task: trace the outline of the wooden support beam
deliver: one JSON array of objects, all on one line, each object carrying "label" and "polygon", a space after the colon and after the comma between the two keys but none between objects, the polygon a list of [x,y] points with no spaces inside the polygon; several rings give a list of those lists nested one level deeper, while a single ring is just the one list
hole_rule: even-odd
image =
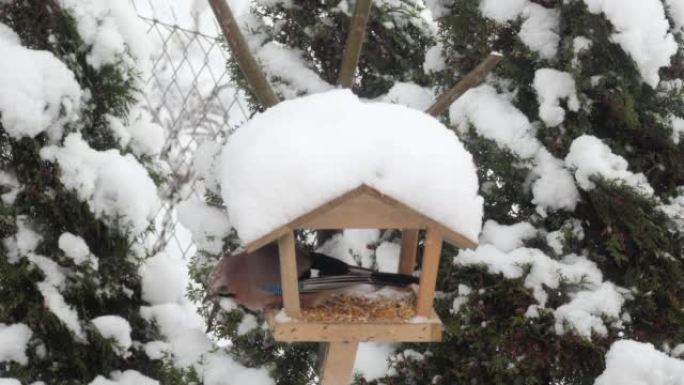
[{"label": "wooden support beam", "polygon": [[419,283],[419,288],[416,306],[416,314],[420,317],[431,317],[433,304],[435,288],[443,239],[442,235],[440,231],[431,227],[427,227],[422,266]]},{"label": "wooden support beam", "polygon": [[419,230],[415,229],[406,229],[402,231],[401,246],[400,258],[398,270],[399,274],[411,275],[413,274],[416,261],[417,247],[418,242]]},{"label": "wooden support beam", "polygon": [[341,341],[343,342],[331,342],[327,344],[326,350],[324,357],[323,366],[320,375],[322,385],[348,385],[352,382],[353,367],[359,342]]},{"label": "wooden support beam", "polygon": [[289,231],[288,233],[279,238],[278,243],[279,249],[283,306],[286,313],[289,317],[297,318],[301,317],[301,315],[298,286],[298,278],[295,251],[295,239],[293,231]]},{"label": "wooden support beam", "polygon": [[371,10],[372,0],[356,0],[355,10],[350,24],[341,64],[338,75],[338,85],[347,88],[351,88],[361,52],[366,33],[366,28]]},{"label": "wooden support beam", "polygon": [[433,116],[437,116],[447,111],[450,105],[459,97],[467,91],[481,82],[485,77],[500,61],[504,57],[498,53],[491,53],[486,59],[464,77],[455,85],[450,89],[438,97],[434,104],[425,111],[427,113]]},{"label": "wooden support beam", "polygon": [[208,0],[211,6],[216,18],[229,45],[233,56],[251,87],[254,94],[263,106],[267,108],[277,104],[279,101],[263,71],[250,51],[246,41],[240,29],[226,0]]}]

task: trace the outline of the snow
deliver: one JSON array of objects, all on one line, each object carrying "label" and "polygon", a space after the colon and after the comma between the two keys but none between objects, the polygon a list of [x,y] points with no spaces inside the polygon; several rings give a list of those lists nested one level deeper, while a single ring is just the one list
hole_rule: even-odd
[{"label": "snow", "polygon": [[229,220],[224,209],[210,206],[198,199],[191,198],[180,203],[177,207],[177,213],[180,223],[192,233],[193,240],[199,249],[206,251],[213,254],[220,254],[223,248],[223,238],[229,235],[232,228]]},{"label": "snow", "polygon": [[19,381],[13,378],[0,378],[0,385],[22,385]]},{"label": "snow", "polygon": [[149,65],[151,49],[149,40],[140,37],[146,35],[145,27],[128,1],[73,0],[60,0],[61,5],[70,11],[76,20],[78,31],[85,44],[90,47],[87,57],[88,63],[98,70],[107,65],[114,65],[122,59],[131,68],[146,70]]},{"label": "snow", "polygon": [[560,105],[560,100],[566,100],[568,107],[571,111],[578,111],[580,106],[576,93],[575,81],[570,73],[564,72],[549,68],[543,68],[536,71],[533,85],[536,92],[540,106],[539,111],[540,117],[548,127],[553,127],[563,123],[565,116],[565,110]]},{"label": "snow", "polygon": [[483,16],[487,17],[501,23],[513,20],[518,17],[529,3],[529,0],[508,0],[504,1],[498,0],[482,0],[480,3],[480,10]]},{"label": "snow", "polygon": [[119,351],[122,353],[126,351],[130,348],[132,343],[131,338],[131,324],[125,319],[116,315],[105,315],[90,320],[97,329],[101,336],[107,339],[112,338],[118,346]]},{"label": "snow", "polygon": [[535,138],[535,133],[527,117],[519,110],[504,96],[500,94],[489,84],[470,89],[451,105],[449,111],[451,122],[456,125],[457,130],[463,134],[467,133],[471,123],[479,135],[494,141],[501,147],[506,149],[523,158],[532,158],[540,148],[540,144]]},{"label": "snow", "polygon": [[18,215],[16,218],[16,222],[17,232],[14,236],[3,239],[3,244],[7,251],[7,255],[9,263],[14,263],[18,262],[20,258],[35,250],[35,249],[42,240],[42,236],[35,232],[28,221],[28,217],[24,215]]},{"label": "snow", "polygon": [[368,381],[372,381],[384,377],[388,372],[390,365],[389,359],[396,349],[396,344],[390,343],[363,342],[358,345],[357,355],[355,359],[353,372],[361,375]]},{"label": "snow", "polygon": [[426,7],[429,9],[433,18],[436,19],[446,16],[450,14],[449,6],[450,2],[446,0],[425,0],[424,2]]},{"label": "snow", "polygon": [[456,314],[460,311],[463,306],[468,303],[468,296],[472,293],[472,289],[466,285],[459,284],[457,290],[457,296],[454,298],[450,312],[452,314]]},{"label": "snow", "polygon": [[32,138],[45,131],[53,142],[61,139],[64,124],[74,119],[77,115],[82,92],[72,72],[57,58],[50,52],[29,49],[21,46],[16,35],[4,25],[0,29],[0,50],[4,59],[0,61],[0,119],[4,129],[10,137],[17,139],[24,137]]},{"label": "snow", "polygon": [[256,56],[262,65],[265,72],[274,77],[276,77],[287,83],[297,91],[295,92],[289,87],[278,87],[277,82],[275,85],[288,99],[297,97],[299,93],[304,93],[309,94],[323,92],[333,89],[333,86],[322,80],[313,70],[309,69],[306,63],[302,57],[303,53],[298,50],[277,45],[274,41],[265,44],[256,51]]},{"label": "snow", "polygon": [[538,211],[543,215],[546,207],[553,209],[564,209],[572,212],[581,198],[571,173],[564,167],[564,163],[561,159],[556,158],[545,148],[541,148],[538,152],[535,158],[535,165],[531,171],[537,177],[532,186],[533,198],[532,203],[538,205]]},{"label": "snow", "polygon": [[65,254],[65,255],[73,260],[75,264],[80,265],[88,261],[96,271],[99,263],[98,259],[91,254],[90,250],[84,240],[80,237],[68,232],[64,232],[58,239],[58,246]]},{"label": "snow", "polygon": [[209,356],[207,362],[201,369],[200,373],[203,378],[203,385],[241,385],[245,384],[254,385],[272,385],[276,383],[269,376],[266,369],[245,368],[235,361],[228,355],[218,353]]},{"label": "snow", "polygon": [[563,334],[568,326],[578,334],[587,338],[591,338],[592,332],[602,336],[606,336],[608,331],[601,317],[609,317],[615,320],[619,319],[622,306],[624,303],[624,299],[614,284],[605,281],[599,288],[589,291],[581,291],[571,296],[573,297],[569,303],[562,305],[555,310],[554,314],[556,321],[555,327],[557,334]]},{"label": "snow", "polygon": [[110,127],[117,138],[122,147],[130,146],[132,151],[137,155],[147,155],[152,156],[160,154],[165,142],[165,136],[164,129],[159,125],[153,122],[149,113],[141,109],[136,109],[128,114],[127,119],[129,123],[127,124],[119,118],[108,114],[105,115]]},{"label": "snow", "polygon": [[431,47],[426,51],[424,60],[423,69],[425,73],[438,72],[447,69],[447,65],[444,57],[442,52],[444,47],[441,43],[437,43],[437,44]]},{"label": "snow", "polygon": [[619,45],[635,62],[644,81],[653,88],[657,86],[660,80],[658,72],[661,67],[669,66],[671,56],[677,52],[678,47],[673,35],[667,31],[670,27],[665,15],[663,3],[659,0],[584,0],[590,12],[596,14],[603,13],[613,26],[615,31],[611,36],[611,40]]},{"label": "snow", "polygon": [[43,148],[40,152],[42,159],[59,163],[61,171],[60,179],[67,188],[75,190],[79,198],[87,202],[95,215],[121,228],[130,230],[136,236],[147,229],[156,215],[161,204],[158,196],[156,187],[145,168],[130,154],[123,156],[117,150],[97,151],[91,148],[78,133],[72,133],[65,138],[63,147],[52,145]]},{"label": "snow", "polygon": [[672,134],[671,138],[675,144],[679,144],[683,134],[684,134],[684,119],[673,115],[670,118],[671,126],[672,130]]},{"label": "snow", "polygon": [[391,242],[382,242],[376,249],[376,261],[379,272],[397,273],[398,269],[401,249],[401,245],[397,243]]},{"label": "snow", "polygon": [[162,252],[146,260],[140,268],[139,272],[142,282],[142,296],[143,300],[151,304],[178,303],[182,303],[185,297],[185,293],[188,283],[188,272],[186,264],[180,257],[172,256]]},{"label": "snow", "polygon": [[376,229],[345,229],[340,233],[336,234],[324,244],[316,251],[325,254],[341,260],[350,265],[357,265],[362,267],[371,268],[373,264],[373,251],[372,247],[377,244],[380,235],[380,231]]},{"label": "snow", "polygon": [[522,246],[525,240],[535,237],[537,233],[536,229],[529,222],[521,222],[511,225],[502,225],[493,220],[489,220],[484,224],[480,239],[480,244],[492,244],[498,249],[504,252],[509,252]]},{"label": "snow", "polygon": [[5,192],[0,195],[0,199],[4,204],[9,205],[13,205],[18,194],[21,190],[21,187],[15,175],[12,173],[2,170],[0,170],[0,186]]},{"label": "snow", "polygon": [[533,203],[537,204],[540,211],[544,212],[547,207],[553,210],[574,210],[579,198],[579,194],[568,170],[564,168],[563,162],[549,153],[535,137],[534,129],[525,115],[513,105],[505,95],[499,94],[491,85],[483,85],[469,90],[452,104],[449,111],[451,120],[461,134],[466,134],[472,125],[478,135],[494,141],[499,146],[524,159],[530,158],[533,162],[532,174],[536,178],[532,183]]},{"label": "snow", "polygon": [[627,170],[628,164],[627,160],[618,155],[613,154],[609,146],[602,142],[600,139],[590,135],[582,135],[574,140],[570,147],[569,152],[565,159],[566,166],[575,170],[575,177],[580,187],[585,190],[591,190],[596,186],[589,178],[593,176],[599,176],[609,179],[622,181],[627,185],[632,187],[642,194],[649,195],[653,195],[653,188],[649,185],[645,176],[641,173],[635,174]]},{"label": "snow", "polygon": [[259,324],[255,316],[251,314],[244,314],[244,315],[237,328],[237,335],[240,336],[244,335],[250,332],[250,331],[259,327]]},{"label": "snow", "polygon": [[110,373],[111,381],[102,376],[98,376],[87,385],[159,385],[159,382],[134,370],[127,370],[123,372],[114,372]]},{"label": "snow", "polygon": [[564,242],[564,235],[560,230],[549,232],[546,236],[546,241],[549,246],[553,250],[556,255],[561,255],[563,251]]},{"label": "snow", "polygon": [[472,157],[453,133],[429,115],[396,104],[363,103],[348,90],[336,90],[280,103],[263,113],[257,115],[229,138],[223,150],[220,169],[222,196],[232,222],[243,242],[248,243],[337,197],[363,184],[375,188],[471,239],[475,239],[480,231],[483,200],[477,195],[478,183]]},{"label": "snow", "polygon": [[198,179],[203,180],[207,189],[218,194],[220,189],[216,167],[216,161],[221,151],[221,144],[214,141],[205,141],[199,145],[194,155],[193,163],[193,167],[197,175]]},{"label": "snow", "polygon": [[529,3],[523,11],[522,16],[526,18],[522,25],[518,35],[521,41],[529,48],[533,51],[538,53],[541,58],[546,59],[551,59],[556,56],[560,39],[559,33],[560,25],[560,12],[555,9],[550,9],[534,3]]},{"label": "snow", "polygon": [[7,325],[3,323],[0,323],[0,363],[10,361],[16,362],[22,365],[25,365],[29,362],[25,352],[28,343],[32,336],[32,332],[29,327],[22,323],[19,323]]},{"label": "snow", "polygon": [[613,343],[606,356],[606,370],[595,380],[594,385],[684,385],[684,361],[670,357],[654,348],[653,344],[629,340],[620,340]]},{"label": "snow", "polygon": [[676,28],[680,30],[684,28],[684,3],[680,0],[664,0],[667,7],[668,12],[670,16],[673,20]]},{"label": "snow", "polygon": [[587,50],[592,47],[593,42],[587,38],[583,36],[578,36],[573,39],[573,52],[575,56],[582,52],[583,51]]},{"label": "snow", "polygon": [[395,82],[386,95],[382,96],[379,101],[389,103],[394,103],[399,104],[419,110],[423,111],[430,107],[434,101],[435,96],[430,88],[423,87],[411,82]]}]

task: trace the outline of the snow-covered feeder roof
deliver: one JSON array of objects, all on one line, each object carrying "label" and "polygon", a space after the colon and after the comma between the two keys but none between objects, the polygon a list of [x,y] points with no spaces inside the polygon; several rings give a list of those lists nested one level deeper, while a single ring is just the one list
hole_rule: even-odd
[{"label": "snow-covered feeder roof", "polygon": [[[401,105],[363,101],[347,90],[335,90],[283,102],[254,117],[229,138],[221,154],[219,167],[222,196],[227,207],[230,219],[242,241],[251,249],[273,241],[290,229],[305,228],[295,225],[310,224],[311,214],[333,209],[352,199],[363,199],[355,207],[366,204],[388,206],[375,212],[395,218],[410,218],[405,225],[420,224],[438,227],[447,241],[463,247],[473,247],[481,229],[483,212],[483,198],[478,195],[478,181],[473,160],[455,134],[436,119],[424,113]],[[325,224],[311,228],[335,228]]]}]

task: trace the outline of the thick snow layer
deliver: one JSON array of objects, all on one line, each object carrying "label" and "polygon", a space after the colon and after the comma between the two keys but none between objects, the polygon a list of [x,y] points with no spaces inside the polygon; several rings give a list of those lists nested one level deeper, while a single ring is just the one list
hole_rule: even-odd
[{"label": "thick snow layer", "polygon": [[164,129],[159,125],[151,121],[151,116],[145,110],[135,110],[129,114],[127,119],[129,123],[127,124],[121,119],[111,115],[105,115],[111,129],[117,138],[122,147],[130,146],[134,153],[138,155],[148,155],[153,156],[161,153],[165,140],[165,136]]},{"label": "thick snow layer", "polygon": [[684,28],[684,2],[680,0],[665,0],[665,4],[667,5],[667,9],[668,13],[673,20],[676,28],[680,29]]},{"label": "thick snow layer", "polygon": [[379,101],[383,102],[400,104],[412,108],[423,111],[430,107],[434,101],[435,96],[430,88],[423,87],[411,82],[395,82],[386,95],[382,96]]},{"label": "thick snow layer", "polygon": [[480,239],[480,244],[492,244],[498,249],[504,252],[509,252],[522,246],[524,241],[534,237],[537,233],[536,229],[529,222],[520,222],[513,225],[502,225],[493,220],[488,220],[484,225]]},{"label": "thick snow layer", "polygon": [[396,104],[363,103],[348,90],[336,90],[284,102],[255,117],[228,139],[222,154],[221,181],[222,195],[231,219],[243,242],[248,243],[337,197],[363,184],[373,187],[471,239],[476,239],[481,227],[483,199],[477,195],[478,183],[472,157],[453,133],[435,119],[423,113]]},{"label": "thick snow layer", "polygon": [[635,174],[627,170],[628,162],[622,157],[613,153],[608,145],[604,143],[598,138],[588,135],[582,135],[574,140],[570,147],[569,152],[565,159],[566,166],[575,170],[575,177],[580,187],[585,190],[591,190],[596,186],[589,178],[593,176],[600,176],[608,179],[619,180],[632,187],[643,194],[649,195],[653,195],[653,189],[649,184],[644,174],[641,173]]},{"label": "thick snow layer", "polygon": [[615,31],[611,36],[611,40],[620,45],[625,52],[630,55],[637,65],[644,82],[655,88],[660,80],[658,72],[661,67],[669,66],[671,56],[677,52],[678,47],[673,35],[668,32],[670,27],[665,15],[663,3],[659,0],[584,0],[590,12],[597,14],[603,13],[613,26]]},{"label": "thick snow layer", "polygon": [[547,208],[555,210],[561,209],[570,210],[574,209],[579,198],[579,194],[568,170],[563,167],[563,162],[549,153],[535,137],[535,132],[527,117],[510,102],[504,95],[500,94],[492,87],[488,85],[483,85],[470,90],[454,102],[450,108],[450,118],[460,132],[465,134],[472,125],[478,135],[494,141],[499,146],[522,158],[529,158],[533,160],[534,166],[532,172],[535,179],[532,185],[533,201],[543,211]]},{"label": "thick snow layer", "polygon": [[0,378],[0,385],[22,385],[19,381],[13,378]]},{"label": "thick snow layer", "polygon": [[572,300],[568,303],[560,306],[553,312],[556,320],[555,329],[558,334],[563,334],[568,326],[578,334],[587,338],[591,337],[592,332],[602,336],[607,335],[607,329],[603,321],[602,317],[608,317],[614,320],[618,320],[624,300],[623,296],[618,291],[616,286],[609,282],[604,282],[601,286],[594,290],[581,291],[572,295]]},{"label": "thick snow layer", "polygon": [[388,372],[390,365],[389,359],[396,349],[396,344],[389,343],[364,342],[359,344],[354,364],[354,373],[359,374],[368,381],[372,381],[384,377]]},{"label": "thick snow layer", "polygon": [[159,382],[134,370],[127,370],[123,372],[114,372],[110,373],[111,380],[99,375],[87,385],[159,385]]},{"label": "thick snow layer", "polygon": [[240,336],[244,335],[250,332],[250,331],[259,327],[259,324],[255,316],[251,314],[244,314],[242,319],[237,328],[237,335]]},{"label": "thick snow layer", "polygon": [[129,322],[125,319],[117,315],[105,315],[92,319],[91,321],[103,338],[111,338],[116,342],[121,353],[126,352],[132,343],[131,336],[131,327]]},{"label": "thick snow layer", "polygon": [[192,233],[193,240],[199,249],[215,254],[221,253],[223,245],[223,238],[229,235],[232,228],[225,211],[216,207],[210,206],[196,198],[192,198],[182,202],[177,206],[177,212],[180,223]]},{"label": "thick snow layer", "polygon": [[199,145],[194,155],[193,164],[194,169],[199,179],[203,180],[207,189],[217,194],[220,194],[220,187],[216,168],[217,164],[217,158],[219,157],[221,150],[221,144],[213,141],[205,141]]},{"label": "thick snow layer", "polygon": [[501,147],[506,149],[523,158],[532,158],[537,152],[541,145],[534,137],[535,133],[527,117],[510,102],[505,96],[500,94],[490,85],[483,85],[469,90],[459,98],[450,106],[449,113],[451,121],[461,133],[466,133],[472,124],[478,134],[494,141]]},{"label": "thick snow layer", "polygon": [[28,363],[28,359],[25,352],[27,345],[32,335],[32,331],[24,324],[20,323],[8,325],[0,323],[0,362],[13,361],[25,366]]},{"label": "thick snow layer", "polygon": [[595,380],[594,385],[684,385],[684,361],[670,357],[666,354],[655,349],[652,344],[639,342],[631,340],[620,340],[613,343],[606,356],[606,370]]},{"label": "thick snow layer", "polygon": [[62,136],[64,123],[73,119],[78,111],[82,92],[72,72],[50,52],[29,49],[21,46],[16,35],[7,27],[1,24],[0,35],[0,50],[3,58],[0,62],[0,121],[8,135],[17,139],[24,137],[34,137],[43,132],[47,132],[52,141],[58,141]]},{"label": "thick snow layer", "polygon": [[95,270],[97,270],[99,263],[98,259],[90,253],[89,249],[83,238],[67,232],[65,232],[59,237],[58,246],[65,254],[69,258],[73,259],[74,263],[78,265],[87,262],[89,262]]},{"label": "thick snow layer", "polygon": [[542,59],[551,59],[555,57],[557,53],[560,37],[558,33],[560,28],[560,14],[558,10],[546,8],[540,5],[533,3],[529,3],[521,13],[526,19],[521,26],[518,36],[525,45],[533,51],[537,52]]},{"label": "thick snow layer", "polygon": [[79,34],[83,40],[90,48],[87,58],[89,64],[98,69],[106,65],[114,65],[121,59],[125,59],[125,55],[130,55],[130,60],[125,61],[132,67],[147,69],[149,62],[151,49],[149,41],[145,38],[146,34],[145,27],[137,15],[130,2],[126,1],[78,0],[61,0],[60,4],[67,9],[75,17]]},{"label": "thick snow layer", "polygon": [[179,257],[169,255],[165,253],[160,253],[146,260],[139,270],[142,281],[142,299],[151,304],[176,303],[184,303],[185,293],[188,283],[188,270],[184,261]]},{"label": "thick snow layer", "polygon": [[245,384],[254,385],[273,385],[275,382],[269,377],[268,372],[264,369],[246,368],[235,361],[229,356],[221,353],[211,354],[207,359],[206,362],[198,371],[202,377],[204,385],[241,385]]},{"label": "thick snow layer", "polygon": [[560,100],[566,100],[568,108],[572,111],[578,111],[580,106],[576,93],[576,89],[575,82],[571,74],[548,68],[536,70],[533,84],[540,105],[539,110],[540,117],[548,127],[553,127],[559,125],[564,121],[565,115],[565,110],[560,105]]},{"label": "thick snow layer", "polygon": [[121,228],[131,230],[134,235],[140,234],[147,229],[156,215],[161,204],[158,196],[156,187],[145,168],[130,154],[123,156],[117,150],[97,151],[93,149],[82,139],[80,134],[69,134],[65,139],[63,147],[53,146],[44,147],[40,153],[42,158],[59,164],[61,171],[60,179],[67,188],[74,189],[80,198],[88,203],[91,209],[97,217],[107,220]]}]

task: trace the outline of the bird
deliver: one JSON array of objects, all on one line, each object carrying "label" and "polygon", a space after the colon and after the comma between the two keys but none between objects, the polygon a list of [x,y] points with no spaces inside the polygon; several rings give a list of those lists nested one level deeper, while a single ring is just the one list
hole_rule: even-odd
[{"label": "bird", "polygon": [[[223,256],[210,273],[207,286],[207,298],[228,297],[248,309],[257,312],[282,306],[282,293],[278,244],[272,243],[255,251]],[[296,256],[300,301],[303,307],[315,306],[329,296],[354,286],[363,284],[381,286],[405,287],[418,282],[418,278],[409,275],[379,272],[366,268],[350,265],[340,260],[324,254],[296,248]]]}]

